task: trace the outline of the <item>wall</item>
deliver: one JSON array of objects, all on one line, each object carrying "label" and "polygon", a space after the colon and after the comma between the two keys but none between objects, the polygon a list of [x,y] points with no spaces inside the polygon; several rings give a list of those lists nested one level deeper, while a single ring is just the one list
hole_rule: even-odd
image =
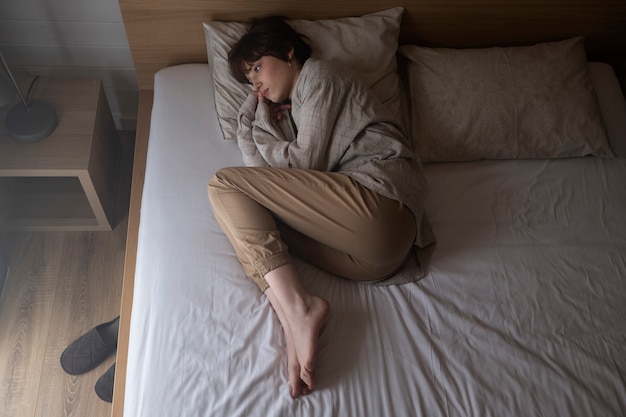
[{"label": "wall", "polygon": [[138,97],[138,84],[119,6],[117,0],[0,0],[0,50],[15,74],[46,75],[65,77],[77,76],[101,78],[118,130],[135,130],[136,124]]}]

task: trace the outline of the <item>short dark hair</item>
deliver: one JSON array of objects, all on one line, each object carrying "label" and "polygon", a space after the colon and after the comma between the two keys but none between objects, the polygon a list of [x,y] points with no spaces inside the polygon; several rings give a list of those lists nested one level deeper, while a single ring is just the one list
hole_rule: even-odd
[{"label": "short dark hair", "polygon": [[229,65],[231,74],[239,81],[243,83],[249,83],[246,74],[250,65],[263,56],[272,56],[288,62],[289,51],[293,48],[295,57],[301,66],[311,55],[311,48],[304,40],[305,36],[298,33],[290,26],[282,16],[270,16],[252,20],[246,33],[231,49],[228,56]]}]

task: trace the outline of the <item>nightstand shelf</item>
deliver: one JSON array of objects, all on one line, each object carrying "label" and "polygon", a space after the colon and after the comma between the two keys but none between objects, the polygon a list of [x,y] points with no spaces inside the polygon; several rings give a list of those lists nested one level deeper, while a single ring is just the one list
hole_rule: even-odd
[{"label": "nightstand shelf", "polygon": [[0,128],[0,199],[4,222],[9,229],[37,231],[78,230],[111,230],[115,190],[115,177],[120,148],[119,140],[100,80],[71,78],[63,79],[41,78],[34,89],[33,98],[44,100],[51,104],[57,112],[59,124],[51,136],[37,143],[18,143],[8,136],[3,124]]}]

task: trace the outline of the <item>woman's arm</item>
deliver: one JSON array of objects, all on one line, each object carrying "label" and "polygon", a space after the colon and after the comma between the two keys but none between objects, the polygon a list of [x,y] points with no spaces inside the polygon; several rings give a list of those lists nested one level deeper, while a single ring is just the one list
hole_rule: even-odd
[{"label": "woman's arm", "polygon": [[253,138],[253,124],[257,108],[258,100],[254,95],[250,94],[240,109],[238,116],[238,122],[237,139],[238,145],[242,153],[243,160],[245,165],[248,166],[265,167],[270,166],[259,152]]},{"label": "woman's arm", "polygon": [[[237,139],[246,166],[254,166],[265,167],[269,166],[280,167],[288,167],[278,158],[267,157],[268,147],[261,145],[268,143],[277,145],[273,148],[280,148],[281,144],[287,144],[295,139],[296,134],[290,118],[285,112],[279,115],[272,110],[269,105],[257,100],[256,95],[250,94],[240,109],[239,115]],[[291,107],[286,105],[282,105],[278,109]],[[272,152],[272,146],[268,151]]]},{"label": "woman's arm", "polygon": [[[345,105],[350,101],[345,99],[345,94],[342,88],[333,87],[330,83],[323,81],[310,83],[305,89],[302,99],[298,99],[298,103],[293,112],[297,112],[298,130],[295,140],[280,140],[276,132],[278,125],[268,117],[258,117],[254,124],[253,139],[259,152],[268,163],[272,166],[312,169],[323,171],[331,171],[343,154],[354,136],[353,128],[345,129],[346,125],[351,125],[351,120],[347,123],[340,120],[344,115]],[[338,135],[343,136],[338,140],[332,139]]]}]

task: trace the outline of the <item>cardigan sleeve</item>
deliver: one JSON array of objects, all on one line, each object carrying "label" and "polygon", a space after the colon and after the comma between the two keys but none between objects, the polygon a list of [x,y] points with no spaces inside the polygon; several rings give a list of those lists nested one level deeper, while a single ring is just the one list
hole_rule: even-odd
[{"label": "cardigan sleeve", "polygon": [[251,94],[249,94],[239,111],[238,119],[237,142],[243,157],[243,161],[246,166],[259,167],[267,167],[268,163],[259,152],[253,139],[252,133],[253,129],[253,124],[257,107],[258,99]]},{"label": "cardigan sleeve", "polygon": [[290,117],[284,117],[279,121],[272,121],[268,104],[260,104],[255,96],[250,95],[241,107],[239,114],[237,139],[246,166],[277,167],[289,167],[288,163],[279,157],[274,157],[273,152],[280,152],[281,145],[287,145],[295,139],[295,131],[291,123]]},{"label": "cardigan sleeve", "polygon": [[354,137],[353,126],[346,129],[352,122],[346,114],[346,97],[345,87],[319,77],[309,77],[292,99],[292,110],[297,127],[297,133],[292,140],[285,140],[275,133],[278,126],[268,118],[255,120],[255,128],[253,134],[253,138],[258,150],[270,166],[286,167],[324,171],[332,171]]}]

